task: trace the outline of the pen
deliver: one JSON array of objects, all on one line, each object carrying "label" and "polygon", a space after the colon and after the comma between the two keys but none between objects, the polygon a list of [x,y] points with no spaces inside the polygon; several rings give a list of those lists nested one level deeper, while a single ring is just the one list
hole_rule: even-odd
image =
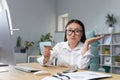
[{"label": "pen", "polygon": [[51,76],[56,78],[62,80],[63,80],[63,79],[59,77],[54,75],[55,76]]},{"label": "pen", "polygon": [[57,75],[67,77],[69,80],[70,78],[70,77],[66,75],[60,74],[62,73],[57,73]]}]

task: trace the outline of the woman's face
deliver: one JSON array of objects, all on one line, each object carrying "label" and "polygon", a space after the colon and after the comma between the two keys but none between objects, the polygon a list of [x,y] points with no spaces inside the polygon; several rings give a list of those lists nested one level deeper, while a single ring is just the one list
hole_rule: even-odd
[{"label": "woman's face", "polygon": [[79,24],[75,23],[72,23],[67,26],[66,36],[69,43],[73,43],[77,42],[78,43],[80,41],[83,34],[83,32],[82,28]]}]

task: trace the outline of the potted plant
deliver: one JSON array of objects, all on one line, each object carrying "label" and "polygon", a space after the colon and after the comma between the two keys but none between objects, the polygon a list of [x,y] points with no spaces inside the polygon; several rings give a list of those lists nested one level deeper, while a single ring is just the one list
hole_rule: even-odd
[{"label": "potted plant", "polygon": [[25,47],[21,48],[21,52],[23,53],[27,52],[25,51],[28,50],[32,45],[33,47],[34,43],[33,41],[25,41],[24,46]]},{"label": "potted plant", "polygon": [[21,45],[21,38],[22,37],[18,36],[16,42],[16,47],[15,45],[14,49],[16,53],[20,53]]},{"label": "potted plant", "polygon": [[48,33],[44,35],[42,34],[39,41],[38,42],[51,41],[52,41],[52,37],[53,38],[50,33]]},{"label": "potted plant", "polygon": [[43,33],[41,36],[38,42],[38,43],[41,42],[50,42],[54,43],[53,39],[52,41],[53,36],[49,33],[47,33],[43,35]]},{"label": "potted plant", "polygon": [[21,45],[21,37],[19,35],[17,38],[16,47],[20,47]]},{"label": "potted plant", "polygon": [[120,66],[120,56],[115,56],[114,59],[115,62],[114,62],[116,66]]},{"label": "potted plant", "polygon": [[114,28],[113,28],[117,21],[117,20],[113,14],[109,14],[109,12],[106,17],[106,24],[108,24],[109,28],[108,27],[109,33],[113,33],[114,32]]}]

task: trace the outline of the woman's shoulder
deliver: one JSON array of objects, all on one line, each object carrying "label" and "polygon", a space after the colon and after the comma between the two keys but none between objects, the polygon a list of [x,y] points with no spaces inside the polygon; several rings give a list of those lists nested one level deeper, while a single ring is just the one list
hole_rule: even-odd
[{"label": "woman's shoulder", "polygon": [[66,42],[62,41],[63,42],[58,42],[56,45],[58,46],[66,44]]},{"label": "woman's shoulder", "polygon": [[[77,45],[80,47],[81,45],[81,48],[84,44],[85,43],[81,42]],[[92,45],[89,45],[89,49],[91,46]]]},{"label": "woman's shoulder", "polygon": [[63,42],[65,41],[56,43],[57,44],[53,47],[57,48],[61,48],[67,44],[67,42]]}]

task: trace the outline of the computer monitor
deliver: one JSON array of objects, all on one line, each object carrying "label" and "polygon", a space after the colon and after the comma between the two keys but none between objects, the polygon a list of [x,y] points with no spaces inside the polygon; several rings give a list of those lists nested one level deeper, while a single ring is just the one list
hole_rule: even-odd
[{"label": "computer monitor", "polygon": [[0,63],[10,64],[11,65],[15,65],[14,50],[14,48],[12,44],[12,38],[10,32],[9,22],[7,14],[7,12],[8,11],[4,10],[0,12]]}]

